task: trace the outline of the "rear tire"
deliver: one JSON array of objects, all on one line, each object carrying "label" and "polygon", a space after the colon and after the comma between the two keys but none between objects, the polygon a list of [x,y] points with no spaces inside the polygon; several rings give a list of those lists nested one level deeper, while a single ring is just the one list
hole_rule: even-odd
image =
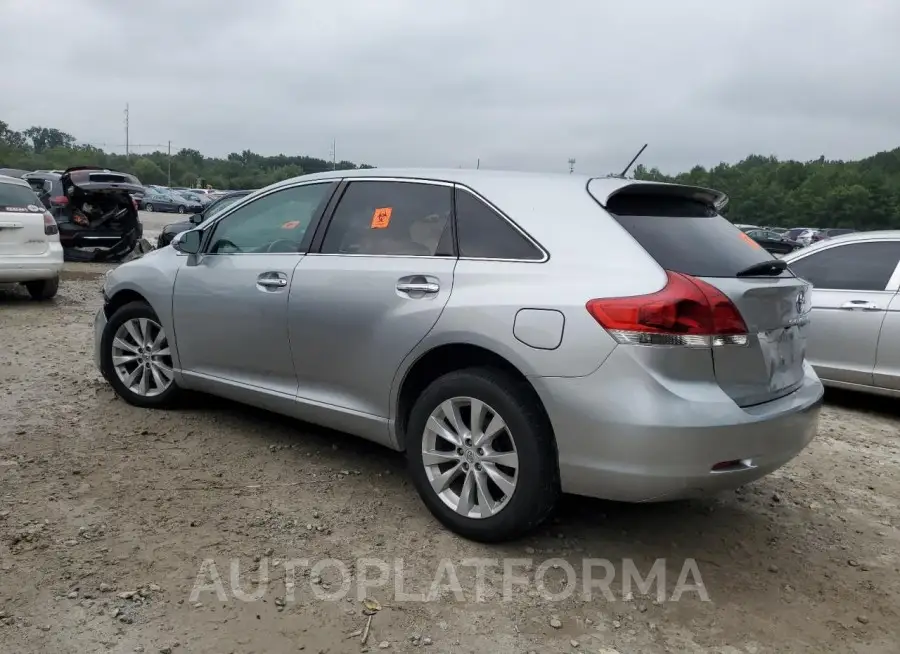
[{"label": "rear tire", "polygon": [[[140,300],[122,306],[110,318],[102,334],[100,355],[102,373],[119,396],[128,403],[143,408],[165,408],[176,404],[181,392],[174,379],[171,352],[174,346],[161,326],[160,321],[152,307]],[[162,390],[157,382],[164,369],[167,369],[171,382]],[[166,354],[152,355],[154,348],[146,346],[153,340],[157,345],[154,351]],[[148,327],[147,334],[141,333],[144,325]],[[160,331],[163,335],[160,341],[155,340]],[[131,335],[135,331],[141,339],[136,339]],[[146,374],[146,387],[141,379]]]},{"label": "rear tire", "polygon": [[186,211],[186,207],[182,206],[179,206],[177,212],[180,214],[184,214]]},{"label": "rear tire", "polygon": [[56,296],[59,286],[60,278],[57,276],[50,279],[31,281],[24,284],[32,299],[39,301],[45,301],[51,299]]},{"label": "rear tire", "polygon": [[[432,382],[417,399],[411,412],[407,433],[407,457],[411,477],[425,505],[442,524],[464,537],[481,542],[499,542],[517,538],[541,525],[551,513],[560,495],[557,454],[551,425],[529,385],[499,370],[491,368],[470,368],[449,373]],[[464,407],[468,401],[470,409],[453,410],[461,420],[462,437],[456,447],[425,426],[435,422],[451,401]],[[491,432],[496,417],[506,424],[493,439],[478,447],[478,434]],[[444,486],[438,481],[456,466],[460,466],[452,482],[440,493],[434,488]],[[478,402],[484,405],[481,424],[473,427],[471,417]],[[448,461],[436,464],[435,453]],[[509,488],[510,478],[513,482],[512,492],[504,492],[503,487]],[[445,420],[442,424],[446,427],[453,424]]]},{"label": "rear tire", "polygon": [[146,203],[144,207],[144,210],[148,212],[153,212],[154,208],[152,203]]}]

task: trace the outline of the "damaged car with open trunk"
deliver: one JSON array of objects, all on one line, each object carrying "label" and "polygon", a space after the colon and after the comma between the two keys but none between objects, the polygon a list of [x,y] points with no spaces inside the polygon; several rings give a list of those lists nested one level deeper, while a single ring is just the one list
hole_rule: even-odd
[{"label": "damaged car with open trunk", "polygon": [[54,173],[31,174],[25,176],[57,222],[66,261],[120,261],[131,253],[138,245],[143,232],[136,205],[131,194],[144,191],[141,182],[132,175],[91,166],[67,168],[60,176]]}]

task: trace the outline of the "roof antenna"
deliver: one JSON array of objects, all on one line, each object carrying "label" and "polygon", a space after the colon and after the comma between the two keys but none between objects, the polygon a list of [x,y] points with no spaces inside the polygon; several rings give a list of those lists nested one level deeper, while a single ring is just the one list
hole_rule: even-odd
[{"label": "roof antenna", "polygon": [[617,177],[624,177],[644,151],[648,146],[648,144],[644,144],[633,158],[623,170]]}]

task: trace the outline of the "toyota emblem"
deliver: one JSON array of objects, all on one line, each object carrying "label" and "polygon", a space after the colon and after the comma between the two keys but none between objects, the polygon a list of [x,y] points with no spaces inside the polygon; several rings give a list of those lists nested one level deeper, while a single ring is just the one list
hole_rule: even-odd
[{"label": "toyota emblem", "polygon": [[796,304],[797,313],[802,314],[805,303],[805,289],[801,289],[797,297]]}]

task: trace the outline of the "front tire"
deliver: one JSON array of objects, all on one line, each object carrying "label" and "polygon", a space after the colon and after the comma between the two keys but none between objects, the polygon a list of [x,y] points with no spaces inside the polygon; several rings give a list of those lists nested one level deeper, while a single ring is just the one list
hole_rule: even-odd
[{"label": "front tire", "polygon": [[147,303],[136,301],[123,306],[116,311],[105,326],[101,341],[101,366],[103,375],[110,383],[117,394],[130,404],[145,408],[160,408],[173,405],[181,392],[174,379],[171,345],[158,317]]},{"label": "front tire", "polygon": [[58,276],[48,279],[31,281],[24,284],[28,292],[33,300],[44,301],[51,299],[56,296],[59,286],[60,278]]},{"label": "front tire", "polygon": [[482,542],[499,542],[516,538],[538,527],[551,513],[560,495],[556,448],[551,426],[530,385],[499,370],[488,368],[472,368],[449,373],[432,382],[416,401],[411,412],[407,434],[407,456],[411,477],[423,501],[434,516],[451,530],[467,538]]},{"label": "front tire", "polygon": [[146,203],[144,207],[144,210],[148,212],[152,212],[154,211],[154,207],[152,203]]},{"label": "front tire", "polygon": [[177,212],[180,214],[184,214],[186,212],[186,208],[183,206],[178,206]]}]

